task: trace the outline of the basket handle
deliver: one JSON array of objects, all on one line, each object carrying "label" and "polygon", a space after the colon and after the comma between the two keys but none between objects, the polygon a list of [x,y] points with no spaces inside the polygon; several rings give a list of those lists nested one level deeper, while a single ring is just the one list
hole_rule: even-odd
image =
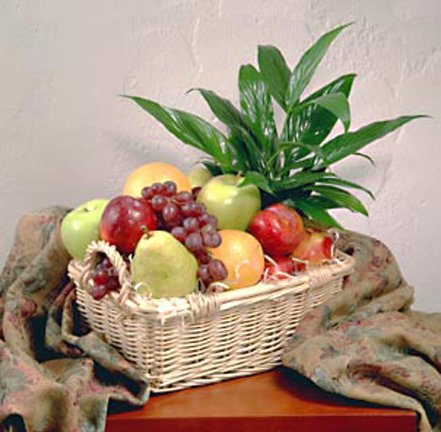
[{"label": "basket handle", "polygon": [[81,282],[83,286],[88,286],[90,280],[92,276],[93,269],[95,265],[96,255],[99,253],[104,253],[108,258],[118,273],[118,278],[121,288],[116,299],[118,305],[123,305],[132,292],[132,282],[129,270],[128,270],[127,265],[123,258],[117,250],[115,246],[101,240],[102,241],[94,241],[87,247],[83,261],[84,269]]}]

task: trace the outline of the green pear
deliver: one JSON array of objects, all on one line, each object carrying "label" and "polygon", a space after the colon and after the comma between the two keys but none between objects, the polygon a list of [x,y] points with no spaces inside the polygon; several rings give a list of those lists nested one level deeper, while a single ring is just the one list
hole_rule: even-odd
[{"label": "green pear", "polygon": [[197,165],[192,169],[188,175],[188,178],[190,182],[192,188],[205,186],[204,185],[212,178],[212,175],[208,169],[203,165]]},{"label": "green pear", "polygon": [[136,247],[131,267],[132,276],[134,285],[139,284],[137,292],[142,295],[147,295],[151,294],[153,298],[172,297],[177,297],[186,295],[193,292],[197,289],[197,278],[198,264],[196,258],[174,236],[165,231],[155,230],[143,236]]}]

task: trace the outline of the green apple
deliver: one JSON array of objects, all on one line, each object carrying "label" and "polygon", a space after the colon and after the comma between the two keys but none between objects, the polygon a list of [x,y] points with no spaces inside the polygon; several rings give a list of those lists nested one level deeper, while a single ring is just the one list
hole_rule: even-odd
[{"label": "green apple", "polygon": [[207,208],[207,212],[212,214],[218,218],[218,229],[233,229],[245,231],[253,217],[261,208],[261,198],[259,190],[255,185],[251,184],[240,186],[244,179],[243,177],[231,174],[224,174],[213,178],[203,186],[198,196],[197,201],[205,204]]},{"label": "green apple", "polygon": [[99,229],[101,217],[105,207],[109,201],[108,199],[93,199],[77,207],[68,213],[64,218],[61,225],[61,237],[64,245],[71,256],[77,259],[83,259],[86,249],[91,242],[100,238]]},{"label": "green apple", "polygon": [[189,180],[192,188],[201,187],[205,185],[212,177],[211,173],[210,172],[206,167],[202,165],[198,165],[192,169],[188,175]]}]

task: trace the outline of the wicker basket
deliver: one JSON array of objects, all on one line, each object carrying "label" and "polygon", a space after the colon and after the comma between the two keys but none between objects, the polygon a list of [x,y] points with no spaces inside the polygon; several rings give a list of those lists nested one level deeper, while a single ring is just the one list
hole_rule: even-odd
[{"label": "wicker basket", "polygon": [[[334,260],[292,278],[270,283],[260,283],[256,286],[219,293],[201,294],[197,293],[180,298],[151,300],[140,297],[132,287],[129,272],[124,261],[115,248],[104,242],[94,242],[89,247],[83,262],[73,260],[69,266],[69,272],[76,285],[77,299],[81,315],[89,326],[100,334],[129,360],[138,366],[148,378],[153,392],[167,392],[257,373],[271,369],[280,364],[281,353],[287,340],[293,333],[298,323],[306,312],[341,290],[344,277],[353,269],[353,258],[338,252]],[[92,285],[91,274],[98,252],[105,253],[117,269],[122,288],[119,292],[113,292],[100,301],[95,301],[89,293]]]}]

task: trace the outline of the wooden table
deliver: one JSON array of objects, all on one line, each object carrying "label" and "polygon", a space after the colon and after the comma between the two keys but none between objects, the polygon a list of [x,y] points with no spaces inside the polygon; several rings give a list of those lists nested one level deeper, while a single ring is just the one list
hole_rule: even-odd
[{"label": "wooden table", "polygon": [[416,432],[417,416],[411,411],[381,407],[340,397],[326,393],[305,378],[285,368],[280,368],[270,372],[211,385],[159,395],[152,396],[149,401],[142,409],[126,411],[127,407],[113,407],[107,421],[106,432],[141,431],[157,432],[161,431],[180,432],[186,431],[197,432],[236,432],[241,431],[264,432],[312,432],[316,431],[337,432],[370,432],[374,431],[403,432]]}]

